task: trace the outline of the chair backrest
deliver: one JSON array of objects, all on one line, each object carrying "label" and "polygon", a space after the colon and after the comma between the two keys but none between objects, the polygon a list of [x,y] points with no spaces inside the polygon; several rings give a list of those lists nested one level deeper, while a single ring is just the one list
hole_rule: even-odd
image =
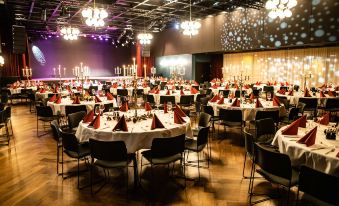
[{"label": "chair backrest", "polygon": [[248,131],[243,131],[245,140],[245,150],[250,156],[252,159],[254,156],[254,140],[253,135],[247,132]]},{"label": "chair backrest", "polygon": [[210,95],[212,93],[212,89],[207,89],[206,94],[206,95]]},{"label": "chair backrest", "polygon": [[317,109],[318,102],[317,98],[299,98],[299,102],[304,103],[307,105],[304,108],[304,110],[309,111],[309,110],[313,110]]},{"label": "chair backrest", "polygon": [[197,102],[201,102],[201,98],[205,97],[207,95],[205,94],[197,94],[196,101]]},{"label": "chair backrest", "polygon": [[126,89],[117,89],[117,95],[122,96],[128,96],[128,90]]},{"label": "chair backrest", "polygon": [[[240,90],[236,90],[235,93],[235,97],[240,98]],[[242,96],[244,96],[245,92],[246,91],[242,91]]]},{"label": "chair backrest", "polygon": [[220,109],[219,112],[219,118],[224,121],[233,122],[242,122],[242,111],[237,109],[238,110],[226,109]]},{"label": "chair backrest", "polygon": [[255,120],[266,119],[264,118],[269,118],[273,119],[274,122],[277,123],[279,122],[279,110],[269,111],[264,111],[260,110],[256,112],[256,115]]},{"label": "chair backrest", "polygon": [[75,134],[62,131],[61,132],[62,144],[64,149],[70,151],[78,153],[79,151],[79,144],[77,139],[75,135]]},{"label": "chair backrest", "polygon": [[197,143],[197,149],[201,150],[206,145],[208,141],[208,137],[209,127],[204,127],[200,128],[198,132]]},{"label": "chair backrest", "polygon": [[90,137],[89,142],[91,153],[91,157],[97,159],[107,161],[126,161],[127,159],[127,151],[126,146],[124,141],[103,141],[92,139]]},{"label": "chair backrest", "polygon": [[212,117],[214,117],[214,112],[213,107],[208,105],[204,105],[203,108],[203,112],[207,113],[208,114]]},{"label": "chair backrest", "polygon": [[264,86],[263,89],[264,92],[269,92],[273,93],[274,91],[274,87],[272,86]]},{"label": "chair backrest", "polygon": [[11,117],[11,107],[10,106],[6,106],[5,109],[5,117],[6,119],[10,119]]},{"label": "chair backrest", "polygon": [[306,105],[305,103],[299,102],[298,101],[297,107],[299,110],[299,112],[303,114],[304,113],[304,109]]},{"label": "chair backrest", "polygon": [[48,93],[47,96],[48,94],[48,99],[54,96],[55,94],[57,97],[58,93]]},{"label": "chair backrest", "polygon": [[298,92],[299,88],[299,85],[295,85],[294,84],[293,89]]},{"label": "chair backrest", "polygon": [[146,100],[147,102],[155,104],[153,103],[155,103],[154,96],[152,94],[148,94],[147,96],[146,94]]},{"label": "chair backrest", "polygon": [[274,137],[275,133],[276,133],[275,126],[274,122],[272,118],[266,118],[262,119],[256,120],[255,125],[256,123],[256,139],[264,135],[268,137]]},{"label": "chair backrest", "polygon": [[280,90],[284,90],[283,89],[286,91],[288,91],[288,87],[286,86],[280,86]]},{"label": "chair backrest", "polygon": [[61,137],[61,133],[59,125],[57,120],[53,120],[51,123],[52,133],[53,133],[53,137],[56,141],[60,141],[59,140]]},{"label": "chair backrest", "polygon": [[228,97],[230,90],[221,90],[222,92],[222,94],[224,97]]},{"label": "chair backrest", "polygon": [[335,205],[338,205],[339,201],[339,177],[333,176],[330,175],[322,172],[317,171],[306,166],[301,166],[300,171],[299,178],[298,189],[309,195],[327,203]]},{"label": "chair backrest", "polygon": [[113,103],[106,103],[108,104],[104,104],[105,108],[103,112],[109,112],[109,109],[112,108],[113,108]]},{"label": "chair backrest", "polygon": [[69,114],[81,111],[87,112],[87,110],[86,105],[66,105],[65,108],[65,112],[67,117]]},{"label": "chair backrest", "polygon": [[204,106],[206,106],[208,104],[209,98],[210,97],[205,96],[207,97],[202,97],[200,100],[201,104]]},{"label": "chair backrest", "polygon": [[180,104],[187,105],[191,105],[194,101],[194,95],[181,95],[180,98]]},{"label": "chair backrest", "polygon": [[37,104],[36,109],[36,113],[38,117],[53,117],[53,112],[51,108],[52,107],[46,106],[38,106]]},{"label": "chair backrest", "polygon": [[200,88],[198,87],[200,86],[194,85],[190,86],[192,87],[199,91]]},{"label": "chair backrest", "polygon": [[339,98],[328,98],[327,100],[326,98],[325,108],[328,109],[339,109]]},{"label": "chair backrest", "polygon": [[3,110],[1,111],[0,112],[0,127],[1,129],[3,126],[3,124],[1,124],[2,123],[6,122],[5,121],[5,111]]},{"label": "chair backrest", "polygon": [[291,162],[289,156],[285,154],[283,154],[277,151],[272,150],[272,148],[265,147],[265,146],[259,143],[255,143],[254,145],[255,157],[255,163],[262,169],[276,176],[277,176],[290,180],[292,176],[292,171]]},{"label": "chair backrest", "polygon": [[79,124],[82,120],[86,114],[86,112],[84,111],[80,111],[78,112],[72,113],[68,115],[68,124],[70,129],[78,127]]},{"label": "chair backrest", "polygon": [[257,97],[259,96],[259,90],[257,89],[253,89],[252,91],[254,96]]},{"label": "chair backrest", "polygon": [[164,104],[164,102],[168,102],[166,103],[171,102],[173,104],[175,104],[175,96],[167,96],[164,95],[160,96],[160,104]]},{"label": "chair backrest", "polygon": [[284,104],[285,108],[288,109],[289,107],[289,101],[288,101],[286,96],[276,96],[279,100],[280,102]]},{"label": "chair backrest", "polygon": [[203,127],[208,127],[210,123],[211,115],[207,114],[208,113],[201,112],[199,116],[199,119],[198,126]]},{"label": "chair backrest", "polygon": [[142,89],[137,89],[137,95],[140,96],[144,95],[144,90]]},{"label": "chair backrest", "polygon": [[298,118],[298,116],[300,109],[298,108],[293,107],[293,109],[292,107],[289,111],[288,118],[290,120],[294,120]]},{"label": "chair backrest", "polygon": [[151,148],[152,156],[153,158],[158,157],[163,157],[172,156],[176,154],[182,153],[184,152],[185,144],[185,134],[180,135],[175,137],[163,138],[157,138],[153,139]]}]

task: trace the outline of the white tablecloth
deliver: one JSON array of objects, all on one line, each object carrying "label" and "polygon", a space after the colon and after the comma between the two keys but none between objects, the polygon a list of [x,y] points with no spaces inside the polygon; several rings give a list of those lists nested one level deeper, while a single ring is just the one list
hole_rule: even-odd
[{"label": "white tablecloth", "polygon": [[[279,116],[283,116],[286,115],[286,110],[284,106],[282,104],[279,108],[278,106],[273,106],[273,102],[271,101],[266,101],[262,99],[260,101],[264,107],[260,108],[255,108],[255,104],[241,104],[240,107],[231,107],[232,103],[229,103],[229,99],[225,97],[224,102],[228,102],[227,103],[221,104],[217,104],[217,102],[208,102],[208,105],[210,105],[213,107],[214,113],[217,116],[219,114],[219,110],[220,108],[224,109],[241,110],[242,110],[243,117],[243,121],[254,121],[256,116],[257,111],[274,111],[279,110]],[[233,99],[232,102],[234,101]]]},{"label": "white tablecloth", "polygon": [[[160,89],[159,94],[155,94],[149,93],[154,96],[154,100],[156,104],[160,104],[160,97],[163,96],[174,96],[175,98],[175,102],[178,103],[180,102],[180,90],[171,90],[171,94],[170,95],[166,95],[167,90],[161,90]],[[190,91],[184,91],[184,94],[187,95],[193,95]],[[194,93],[194,101],[196,101],[196,98],[199,93],[195,94]]]},{"label": "white tablecloth", "polygon": [[19,87],[17,88],[13,89],[15,88],[9,88],[11,95],[16,94],[20,94],[22,89],[32,89],[34,91],[38,90],[37,89],[37,87],[29,87],[25,88],[23,87]]},{"label": "white tablecloth", "polygon": [[[299,101],[300,98],[317,98],[318,101],[318,105],[324,105],[326,101],[326,99],[331,98],[335,98],[333,97],[329,97],[326,93],[325,96],[327,97],[323,97],[321,98],[319,93],[318,92],[315,96],[309,97],[304,97],[304,93],[302,92],[294,92],[294,95],[292,96],[288,95],[288,93],[285,94],[287,95],[281,95],[283,94],[276,93],[276,96],[279,96],[286,97],[290,104],[297,105]],[[313,94],[311,93],[310,93],[311,95]]]},{"label": "white tablecloth", "polygon": [[[335,156],[339,151],[339,138],[337,133],[337,140],[327,140],[323,130],[328,127],[312,122],[314,121],[308,121],[308,128],[299,128],[298,132],[298,136],[290,136],[282,135],[281,132],[285,127],[278,130],[272,143],[274,145],[278,146],[281,153],[287,154],[290,158],[293,165],[297,166],[302,165],[306,165],[312,168],[325,173],[337,176],[339,176],[339,158]],[[317,131],[316,139],[316,143],[308,148],[305,144],[300,144],[296,142],[298,140],[309,130],[316,126],[318,126]],[[333,148],[335,148],[335,151],[325,154]],[[325,146],[325,149],[316,150],[316,148],[321,148]]]},{"label": "white tablecloth", "polygon": [[[191,137],[193,136],[190,124],[190,119],[187,117],[184,118],[187,123],[181,124],[175,124],[174,122],[173,113],[164,114],[162,110],[160,111],[154,111],[157,115],[165,127],[166,128],[150,130],[152,119],[143,120],[136,123],[134,123],[131,121],[127,122],[128,132],[118,131],[112,132],[113,129],[117,122],[117,120],[107,121],[107,112],[102,116],[100,120],[100,128],[96,129],[88,127],[88,123],[80,123],[75,135],[80,142],[86,142],[91,138],[106,141],[119,141],[121,140],[125,142],[127,149],[129,153],[133,153],[140,149],[150,149],[152,144],[152,140],[155,138],[170,137],[174,137],[183,134],[187,134],[185,135]],[[131,118],[134,114],[134,110],[127,112],[120,112],[120,115],[124,114],[126,116]],[[139,110],[137,114],[145,114],[144,110]]]},{"label": "white tablecloth", "polygon": [[[118,89],[122,89],[124,88],[120,87],[115,88],[111,87],[110,90],[111,93],[113,93],[113,95],[117,95],[117,91]],[[149,90],[150,92],[150,87],[144,87],[146,88],[142,87],[138,87],[138,89],[142,89],[144,90],[144,94],[148,94]],[[134,88],[132,87],[127,87],[129,88],[126,88],[128,92],[129,97],[130,96],[132,96],[132,93]]]},{"label": "white tablecloth", "polygon": [[[72,100],[67,97],[68,98],[62,98],[62,100],[60,104],[57,104],[53,102],[47,102],[47,105],[51,107],[53,111],[53,114],[56,115],[59,113],[65,115],[65,108],[67,105],[74,106],[82,105],[86,105],[87,111],[89,111],[93,109],[95,105],[96,104],[94,100],[92,101],[83,101],[79,102],[82,104],[72,104],[73,102],[73,100]],[[99,98],[103,101],[100,103],[96,103],[99,104],[106,104],[113,103],[113,107],[117,107],[116,99],[112,100],[107,100],[107,98],[105,97],[101,97]]]},{"label": "white tablecloth", "polygon": [[[41,99],[45,99],[48,98],[48,94],[54,93],[52,92],[48,91],[43,93],[37,92],[35,94],[35,99],[37,100]],[[61,92],[61,95],[64,96],[70,95],[68,94],[70,93],[66,90],[65,90]]]}]

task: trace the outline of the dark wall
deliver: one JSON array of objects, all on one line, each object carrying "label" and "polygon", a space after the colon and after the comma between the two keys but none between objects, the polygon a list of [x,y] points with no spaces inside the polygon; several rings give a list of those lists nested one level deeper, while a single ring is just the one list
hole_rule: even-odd
[{"label": "dark wall", "polygon": [[180,31],[175,29],[169,29],[158,34],[155,38],[156,44],[153,44],[152,53],[157,56],[193,53],[214,52],[227,52],[244,51],[261,50],[285,48],[312,46],[339,45],[339,0],[298,0],[298,5],[292,9],[292,17],[280,20],[279,18],[273,20],[268,17],[268,11],[264,8],[260,10],[250,9],[238,9],[230,13],[221,14],[214,17],[208,17],[201,20],[202,26],[198,35],[191,38],[180,33]]},{"label": "dark wall", "polygon": [[60,63],[61,68],[66,68],[66,73],[65,77],[73,77],[72,70],[75,66],[80,66],[80,62],[90,67],[92,77],[105,77],[114,75],[114,67],[131,63],[131,54],[132,48],[123,47],[119,48],[116,48],[108,42],[94,41],[96,40],[82,38],[75,41],[67,41],[61,38],[57,38],[44,40],[36,40],[29,44],[30,62],[33,73],[33,78],[40,78],[53,77],[53,67],[57,68]]}]

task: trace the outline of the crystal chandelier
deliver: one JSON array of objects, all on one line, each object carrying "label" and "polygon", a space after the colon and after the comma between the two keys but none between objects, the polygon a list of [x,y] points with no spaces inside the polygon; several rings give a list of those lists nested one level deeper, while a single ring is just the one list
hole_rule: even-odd
[{"label": "crystal chandelier", "polygon": [[95,0],[94,1],[93,8],[91,7],[82,10],[82,16],[86,19],[85,21],[86,25],[90,26],[99,27],[103,27],[105,24],[104,19],[108,17],[108,13],[105,9],[101,8],[100,9],[95,7]]},{"label": "crystal chandelier", "polygon": [[137,37],[139,40],[140,44],[145,45],[151,44],[151,40],[153,39],[153,35],[150,33],[140,33],[140,35],[139,33]]},{"label": "crystal chandelier", "polygon": [[197,35],[199,32],[199,30],[201,26],[200,22],[196,21],[192,21],[191,16],[191,0],[190,1],[190,19],[189,21],[185,21],[181,23],[181,27],[183,30],[183,34],[185,35],[194,36],[192,35]]},{"label": "crystal chandelier", "polygon": [[80,35],[80,30],[77,28],[75,28],[70,26],[68,27],[64,27],[60,30],[61,34],[65,40],[77,40],[78,38],[79,33]]},{"label": "crystal chandelier", "polygon": [[295,0],[268,0],[265,5],[266,9],[271,10],[268,15],[270,18],[274,19],[278,17],[281,19],[285,18],[286,17],[291,17],[292,15],[291,8],[295,7],[297,5],[297,1]]}]

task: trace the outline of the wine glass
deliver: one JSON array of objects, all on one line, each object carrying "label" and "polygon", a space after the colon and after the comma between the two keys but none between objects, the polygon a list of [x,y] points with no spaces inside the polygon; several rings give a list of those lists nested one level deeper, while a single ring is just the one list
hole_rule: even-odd
[{"label": "wine glass", "polygon": [[104,109],[105,111],[105,105],[103,104],[101,104],[99,105],[100,113],[102,116]]},{"label": "wine glass", "polygon": [[270,102],[271,98],[271,93],[269,91],[267,94],[267,98]]},{"label": "wine glass", "polygon": [[100,109],[98,105],[96,108],[95,106],[95,113],[97,116],[100,115]]},{"label": "wine glass", "polygon": [[168,102],[167,105],[168,111],[171,112],[172,110],[172,102]]},{"label": "wine glass", "polygon": [[139,109],[142,104],[142,100],[143,99],[139,98],[137,100],[137,106]]}]

